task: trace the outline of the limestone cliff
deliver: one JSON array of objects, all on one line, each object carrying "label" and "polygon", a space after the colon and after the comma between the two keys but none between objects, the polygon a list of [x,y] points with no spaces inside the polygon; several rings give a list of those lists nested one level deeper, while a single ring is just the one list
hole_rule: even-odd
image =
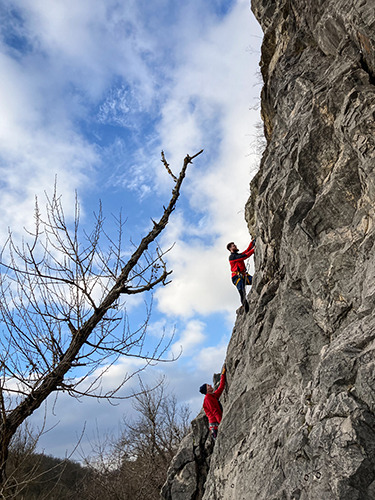
[{"label": "limestone cliff", "polygon": [[206,435],[186,437],[185,448],[190,450],[191,487],[173,491],[173,485],[183,485],[185,467],[172,466],[162,496],[172,500],[283,500],[375,499],[375,212],[375,3],[369,0],[252,0],[252,8],[264,31],[261,66],[263,76],[262,109],[267,145],[258,173],[251,185],[251,197],[245,210],[250,234],[257,236],[255,279],[249,296],[250,314],[238,317],[227,352],[228,388],[224,398],[224,416],[212,455],[206,445]]}]

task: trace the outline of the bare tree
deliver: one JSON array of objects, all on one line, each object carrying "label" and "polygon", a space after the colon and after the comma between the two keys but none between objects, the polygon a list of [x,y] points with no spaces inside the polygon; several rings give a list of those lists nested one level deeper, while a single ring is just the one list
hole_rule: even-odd
[{"label": "bare tree", "polygon": [[[87,460],[87,466],[92,468],[90,480],[83,489],[83,496],[91,500],[96,500],[100,498],[124,500],[152,500],[159,498],[161,489],[166,479],[168,467],[181,441],[190,429],[190,411],[188,406],[178,404],[175,395],[167,393],[164,379],[156,387],[152,388],[141,383],[140,392],[134,396],[133,406],[137,413],[132,422],[124,418],[124,424],[121,437],[112,443],[104,442],[97,444],[96,452],[91,460]],[[106,446],[111,448],[109,452],[105,452]]]},{"label": "bare tree", "polygon": [[137,413],[138,417],[134,423],[124,422],[125,430],[120,445],[130,460],[134,456],[140,457],[141,456],[147,457],[150,463],[157,457],[165,464],[168,465],[182,439],[186,434],[190,426],[189,416],[190,412],[186,405],[178,405],[177,400],[175,395],[170,395],[166,393],[164,379],[155,388],[145,385],[141,382],[141,390],[138,394],[134,394],[134,399],[133,406]]},{"label": "bare tree", "polygon": [[[157,285],[167,283],[169,272],[163,259],[163,254],[155,240],[165,228],[177,202],[187,167],[202,151],[192,156],[186,155],[179,176],[174,179],[175,184],[168,204],[159,220],[153,223],[152,229],[146,234],[128,259],[123,258],[123,220],[118,219],[118,238],[115,242],[104,229],[104,218],[100,208],[92,233],[81,232],[79,207],[77,202],[74,222],[71,228],[64,215],[61,199],[55,194],[47,200],[46,217],[42,216],[37,205],[35,212],[35,229],[19,247],[10,235],[1,253],[0,316],[2,331],[0,347],[0,492],[6,497],[6,465],[10,441],[21,424],[52,394],[62,390],[75,397],[90,396],[112,399],[132,374],[125,374],[122,383],[106,392],[101,385],[102,376],[121,356],[134,356],[144,359],[146,364],[164,359],[169,343],[163,339],[150,351],[145,350],[145,336],[149,315],[148,311],[143,325],[136,332],[131,332],[126,317],[123,296],[151,291]],[[171,175],[169,167],[162,153],[162,162]]]}]

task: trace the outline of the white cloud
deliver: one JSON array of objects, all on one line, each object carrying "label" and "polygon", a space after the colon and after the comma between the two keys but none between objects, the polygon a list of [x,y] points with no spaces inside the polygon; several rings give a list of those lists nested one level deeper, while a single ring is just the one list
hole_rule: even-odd
[{"label": "white cloud", "polygon": [[224,361],[227,347],[227,345],[223,343],[215,347],[209,347],[202,349],[197,357],[196,361],[197,365],[205,368],[205,372],[213,374],[215,373],[219,373],[222,365]]},{"label": "white cloud", "polygon": [[171,347],[171,352],[175,358],[182,352],[183,355],[188,355],[195,351],[198,346],[204,342],[205,338],[204,330],[206,325],[201,321],[197,320],[192,320],[187,323],[185,330],[182,333],[179,338]]},{"label": "white cloud", "polygon": [[116,89],[112,89],[107,97],[105,101],[100,107],[98,118],[100,122],[107,123],[112,123],[119,124],[123,126],[127,125],[129,121],[126,115],[131,111],[130,104],[129,91],[122,87]]},{"label": "white cloud", "polygon": [[[36,0],[32,2],[22,0],[16,3],[24,22],[24,34],[35,50],[43,54],[44,60],[53,71],[52,77],[62,77],[64,84],[68,79],[75,84],[84,87],[90,98],[97,98],[110,82],[114,74],[123,75],[135,82],[141,83],[144,96],[149,95],[151,78],[142,56],[149,48],[147,33],[142,30],[142,23],[138,23],[138,11],[136,2],[127,0],[126,5],[120,6],[116,1],[84,0],[77,2],[73,0],[58,0],[46,6],[45,0]],[[8,0],[9,6],[14,3]]]},{"label": "white cloud", "polygon": [[149,323],[147,330],[147,334],[159,339],[164,338],[169,338],[173,339],[175,335],[175,325],[171,324],[164,316],[163,318],[157,321],[153,321]]}]

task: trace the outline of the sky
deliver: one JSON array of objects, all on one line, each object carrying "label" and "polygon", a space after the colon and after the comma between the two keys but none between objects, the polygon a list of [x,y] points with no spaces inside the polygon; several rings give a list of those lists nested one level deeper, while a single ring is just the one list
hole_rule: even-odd
[{"label": "sky", "polygon": [[[150,218],[158,218],[174,184],[159,159],[162,149],[174,173],[178,173],[185,156],[205,150],[189,167],[180,199],[166,230],[158,241],[163,249],[174,246],[167,256],[168,267],[173,270],[170,284],[155,291],[148,337],[158,339],[163,331],[174,334],[170,353],[181,354],[176,362],[147,367],[141,376],[150,385],[164,375],[170,391],[175,393],[179,401],[190,404],[192,419],[203,405],[198,389],[203,382],[211,382],[213,373],[221,370],[239,304],[239,295],[231,283],[226,244],[234,240],[240,249],[246,249],[250,240],[244,216],[244,207],[250,193],[250,181],[259,166],[258,140],[260,79],[259,64],[262,32],[250,9],[249,0],[189,0],[182,2],[167,0],[2,0],[0,8],[0,203],[1,212],[0,241],[5,242],[9,227],[15,236],[21,238],[25,228],[32,227],[35,196],[42,200],[53,191],[55,181],[67,217],[74,216],[74,198],[78,192],[82,223],[89,226],[100,199],[107,219],[121,211],[127,219],[127,237],[137,242],[150,227]],[[73,458],[89,453],[96,434],[117,433],[123,416],[131,419],[133,412],[130,399],[114,405],[92,399],[78,401],[63,395],[56,400],[52,398],[30,420],[37,429],[45,419],[47,432],[40,438],[38,449],[55,456],[70,455],[80,437],[80,452],[74,451]],[[131,372],[139,368],[139,359],[124,358],[108,371],[103,382],[105,387],[113,387],[125,371]],[[144,311],[143,298],[139,297],[127,303],[129,317],[136,325]],[[136,377],[127,383],[123,396],[138,388]]]}]

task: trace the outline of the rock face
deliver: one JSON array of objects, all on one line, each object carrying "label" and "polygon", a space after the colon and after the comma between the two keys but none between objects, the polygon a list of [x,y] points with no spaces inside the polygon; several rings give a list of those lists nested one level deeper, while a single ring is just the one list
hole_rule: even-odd
[{"label": "rock face", "polygon": [[172,488],[178,476],[171,474],[163,498],[174,500],[308,500],[375,500],[375,244],[375,3],[363,0],[252,0],[252,8],[264,31],[261,66],[263,76],[262,109],[267,145],[258,173],[252,182],[252,194],[245,210],[250,233],[257,236],[255,259],[256,271],[249,298],[250,314],[238,316],[227,352],[227,371],[228,389],[224,399],[224,416],[207,471],[201,475],[199,462],[195,460],[195,478],[206,478],[203,490],[196,487],[184,496],[174,494]]},{"label": "rock face", "polygon": [[205,483],[209,467],[210,458],[213,448],[213,444],[209,435],[208,422],[203,410],[192,422],[192,430],[184,439],[181,443],[178,454],[175,456],[169,468],[167,480],[162,489],[162,497],[166,500],[194,500],[203,496]]}]

